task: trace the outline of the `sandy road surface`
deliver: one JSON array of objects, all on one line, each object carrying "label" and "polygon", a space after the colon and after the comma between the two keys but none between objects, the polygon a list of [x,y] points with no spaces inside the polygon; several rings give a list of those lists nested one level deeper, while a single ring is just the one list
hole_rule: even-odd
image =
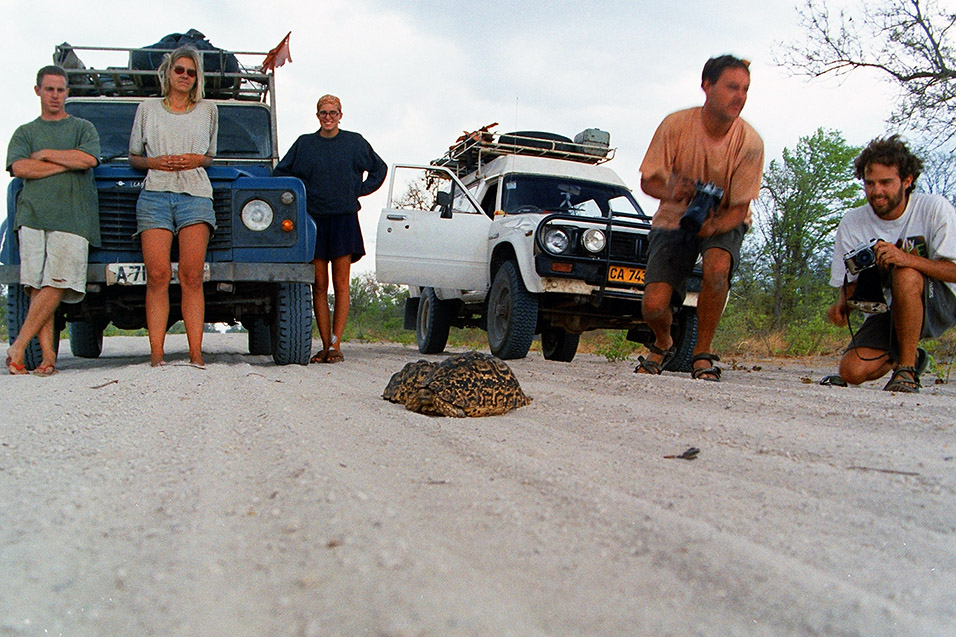
[{"label": "sandy road surface", "polygon": [[[99,361],[61,357],[62,372],[53,378],[0,378],[0,635],[554,635],[585,634],[818,635],[955,634],[956,626],[956,387],[939,385],[916,397],[883,393],[878,384],[847,390],[800,382],[823,375],[825,362],[744,361],[719,384],[690,381],[685,375],[634,376],[631,365],[583,355],[570,364],[548,363],[537,354],[511,364],[534,403],[505,416],[480,419],[429,418],[380,400],[388,376],[419,356],[417,349],[390,344],[346,345],[344,364],[276,367],[266,358],[245,355],[242,335],[207,335],[208,370],[186,367],[183,337],[170,337],[171,366],[149,369],[145,339],[110,338]],[[691,446],[702,449],[695,461],[664,459]]]}]

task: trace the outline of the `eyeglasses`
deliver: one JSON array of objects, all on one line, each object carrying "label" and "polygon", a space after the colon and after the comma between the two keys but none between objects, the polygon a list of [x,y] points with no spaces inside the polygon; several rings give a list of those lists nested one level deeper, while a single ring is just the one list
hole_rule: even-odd
[{"label": "eyeglasses", "polygon": [[173,72],[177,75],[181,75],[185,73],[187,75],[191,78],[197,78],[197,72],[195,69],[183,67],[184,66],[178,66],[173,67]]},{"label": "eyeglasses", "polygon": [[330,111],[320,110],[317,115],[322,118],[326,118],[330,117],[334,118],[340,115],[340,112],[337,110]]}]

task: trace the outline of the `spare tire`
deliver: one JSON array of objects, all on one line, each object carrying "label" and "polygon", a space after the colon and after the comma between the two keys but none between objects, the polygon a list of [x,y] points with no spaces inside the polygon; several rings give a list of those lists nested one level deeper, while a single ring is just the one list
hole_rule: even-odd
[{"label": "spare tire", "polygon": [[501,135],[498,141],[499,145],[512,145],[564,152],[578,152],[572,139],[565,136],[553,133],[538,131],[517,131],[506,133]]}]

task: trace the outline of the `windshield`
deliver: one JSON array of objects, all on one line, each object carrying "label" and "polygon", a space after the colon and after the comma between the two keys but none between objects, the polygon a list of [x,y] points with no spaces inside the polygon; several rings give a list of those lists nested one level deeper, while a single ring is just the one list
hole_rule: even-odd
[{"label": "windshield", "polygon": [[528,175],[508,175],[503,182],[502,209],[508,214],[556,212],[595,217],[607,217],[609,212],[645,215],[627,188],[610,184],[583,181],[559,177]]},{"label": "windshield", "polygon": [[[267,160],[271,158],[271,128],[268,108],[257,106],[218,103],[219,125],[217,143],[218,150],[217,157],[223,159],[238,158]],[[101,147],[101,162],[127,156],[130,132],[138,103],[132,102],[76,101],[67,104],[66,109],[69,114],[91,121],[99,132]]]}]

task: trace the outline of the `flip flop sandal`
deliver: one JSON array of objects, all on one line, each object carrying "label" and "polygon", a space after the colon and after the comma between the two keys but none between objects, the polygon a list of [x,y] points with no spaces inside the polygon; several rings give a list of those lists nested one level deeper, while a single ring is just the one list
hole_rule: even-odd
[{"label": "flip flop sandal", "polygon": [[891,378],[883,389],[885,391],[904,393],[919,393],[921,386],[918,372],[916,367],[906,366],[896,368],[893,373]]},{"label": "flip flop sandal", "polygon": [[[708,367],[700,368],[693,367],[691,373],[692,378],[696,380],[703,380],[713,382],[720,382],[722,369],[712,364]],[[702,360],[712,363],[720,360],[718,355],[710,353],[701,353],[692,357],[691,361],[692,367],[694,362]]]},{"label": "flip flop sandal", "polygon": [[327,363],[328,350],[321,350],[310,358],[310,363]]},{"label": "flip flop sandal", "polygon": [[26,368],[25,364],[19,364],[13,362],[11,357],[7,355],[5,363],[7,367],[8,371],[10,375],[28,375],[29,373]]},{"label": "flip flop sandal", "polygon": [[33,372],[34,375],[44,377],[48,377],[54,375],[58,373],[58,371],[53,364],[45,366],[38,366]]},{"label": "flip flop sandal", "polygon": [[339,350],[332,348],[328,352],[325,362],[331,364],[332,364],[344,361],[344,356]]},{"label": "flip flop sandal", "polygon": [[634,373],[639,373],[642,368],[652,375],[660,375],[669,362],[676,356],[676,344],[667,350],[664,350],[652,343],[646,345],[647,349],[652,353],[662,356],[661,362],[652,361],[641,356],[638,359],[638,365],[634,368]]}]

